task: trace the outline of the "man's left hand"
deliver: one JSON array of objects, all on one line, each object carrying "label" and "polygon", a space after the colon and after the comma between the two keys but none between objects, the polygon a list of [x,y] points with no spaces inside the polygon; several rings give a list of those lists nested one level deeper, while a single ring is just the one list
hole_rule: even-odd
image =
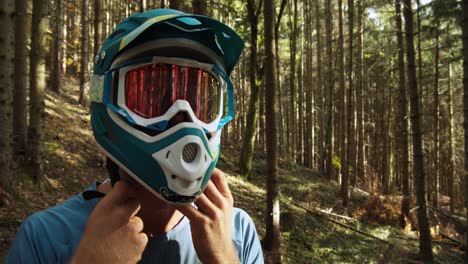
[{"label": "man's left hand", "polygon": [[221,170],[215,169],[209,182],[205,190],[195,203],[198,208],[189,205],[177,207],[179,211],[189,218],[190,222],[193,242],[198,257],[204,264],[215,263],[239,263],[232,240],[232,218],[233,198],[229,188],[224,174]]}]

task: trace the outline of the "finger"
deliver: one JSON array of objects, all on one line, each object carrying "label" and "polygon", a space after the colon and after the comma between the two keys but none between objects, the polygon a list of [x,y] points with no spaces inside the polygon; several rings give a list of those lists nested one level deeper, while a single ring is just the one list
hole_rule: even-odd
[{"label": "finger", "polygon": [[129,198],[124,202],[118,205],[114,205],[112,211],[113,209],[112,214],[113,212],[114,216],[125,221],[126,224],[131,218],[135,217],[135,216],[141,208],[140,202],[135,198]]},{"label": "finger", "polygon": [[191,205],[182,205],[174,207],[183,214],[192,222],[199,222],[204,220],[205,216],[204,214],[195,208]]},{"label": "finger", "polygon": [[220,170],[216,168],[215,169],[211,177],[211,179],[217,188],[220,193],[225,197],[231,200],[233,199],[232,196],[231,192],[228,185],[226,178],[223,172]]},{"label": "finger", "polygon": [[141,218],[139,217],[132,217],[129,222],[128,226],[132,232],[137,233],[141,233],[144,228],[144,224]]},{"label": "finger", "polygon": [[213,203],[205,194],[201,194],[199,198],[195,201],[195,203],[199,210],[200,211],[211,218],[215,218],[218,210],[217,210],[215,205]]},{"label": "finger", "polygon": [[210,180],[207,185],[203,193],[211,202],[209,202],[215,204],[218,208],[222,208],[223,207],[226,200],[226,199],[219,191],[212,181]]},{"label": "finger", "polygon": [[144,233],[139,233],[137,237],[137,242],[136,240],[135,246],[143,253],[144,248],[145,249],[148,242],[148,236]]},{"label": "finger", "polygon": [[129,185],[129,184],[123,181],[118,181],[107,195],[101,200],[100,205],[101,206],[105,208],[110,208],[112,207],[123,203],[131,197],[134,196],[133,190]]}]

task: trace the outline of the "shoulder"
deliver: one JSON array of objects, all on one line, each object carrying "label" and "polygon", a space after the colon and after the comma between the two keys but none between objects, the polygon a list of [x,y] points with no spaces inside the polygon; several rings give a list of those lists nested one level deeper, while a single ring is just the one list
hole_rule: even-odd
[{"label": "shoulder", "polygon": [[27,218],[21,225],[11,246],[5,261],[7,263],[39,263],[66,262],[68,257],[76,247],[80,239],[88,218],[97,201],[85,201],[80,193],[61,203],[48,209],[35,213]]},{"label": "shoulder", "polygon": [[241,263],[263,263],[263,254],[259,238],[256,230],[255,225],[250,216],[243,210],[239,208],[233,207],[233,233],[232,235],[234,244],[235,244],[239,259],[241,260]]},{"label": "shoulder", "polygon": [[255,228],[254,224],[250,216],[242,209],[234,207],[233,210],[233,228],[238,231],[242,231],[242,232],[246,231],[245,228],[252,226]]}]

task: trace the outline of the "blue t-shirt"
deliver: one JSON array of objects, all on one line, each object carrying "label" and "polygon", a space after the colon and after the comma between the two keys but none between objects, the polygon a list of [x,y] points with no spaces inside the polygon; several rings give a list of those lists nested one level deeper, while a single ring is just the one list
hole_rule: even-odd
[{"label": "blue t-shirt", "polygon": [[[81,193],[56,206],[32,215],[21,225],[14,241],[5,259],[5,263],[68,263],[78,246],[85,228],[88,218],[100,199],[85,200]],[[197,257],[192,240],[189,220],[185,216],[182,221],[166,234],[150,238],[140,263],[201,263]],[[233,207],[232,237],[236,250],[237,256],[241,263],[264,263],[261,246],[255,227],[251,219],[245,211]],[[86,190],[96,190],[96,182]]]}]

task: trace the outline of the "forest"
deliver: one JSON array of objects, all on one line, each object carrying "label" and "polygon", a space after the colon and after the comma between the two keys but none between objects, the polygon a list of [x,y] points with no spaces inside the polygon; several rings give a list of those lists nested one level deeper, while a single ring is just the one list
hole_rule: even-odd
[{"label": "forest", "polygon": [[0,235],[0,257],[4,259],[21,223],[31,214],[59,203],[82,190],[93,181],[106,179],[105,156],[98,150],[91,131],[88,95],[94,60],[99,58],[101,45],[122,20],[134,13],[157,8],[170,8],[214,18],[233,28],[244,41],[244,49],[236,67],[230,76],[235,92],[235,118],[223,128],[218,167],[225,171],[237,206],[244,209],[252,216],[261,240],[266,263],[468,263],[468,1],[464,0],[198,0],[185,1],[165,0],[136,0],[126,1],[104,0],[0,0],[0,70]]}]

